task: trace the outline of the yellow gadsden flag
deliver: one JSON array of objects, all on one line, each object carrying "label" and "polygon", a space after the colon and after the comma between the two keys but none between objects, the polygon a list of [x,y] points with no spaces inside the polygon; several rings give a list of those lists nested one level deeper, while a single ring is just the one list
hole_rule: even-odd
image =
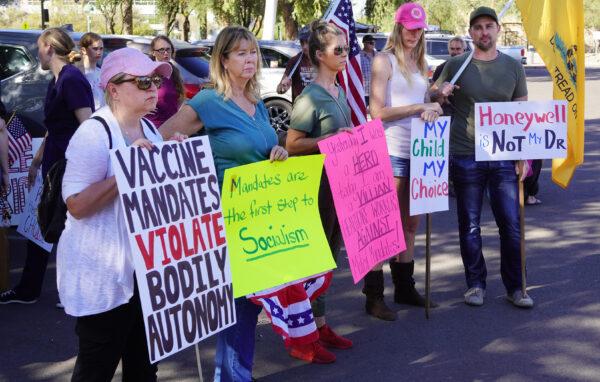
[{"label": "yellow gadsden flag", "polygon": [[584,33],[583,0],[515,0],[522,15],[523,24],[528,38],[542,58],[553,80],[554,88],[554,99],[568,101],[569,114],[568,119],[568,134],[567,157],[563,159],[554,159],[552,175],[553,181],[565,189],[568,185],[576,167],[582,164],[584,159],[584,95],[585,71],[584,56],[585,52]]}]

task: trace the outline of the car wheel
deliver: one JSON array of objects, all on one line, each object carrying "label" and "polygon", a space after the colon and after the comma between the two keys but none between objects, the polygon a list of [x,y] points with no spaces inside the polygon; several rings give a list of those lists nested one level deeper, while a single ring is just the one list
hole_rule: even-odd
[{"label": "car wheel", "polygon": [[290,102],[283,100],[279,99],[275,99],[266,102],[265,105],[268,111],[271,125],[276,131],[287,131],[289,127],[291,117],[292,105]]}]

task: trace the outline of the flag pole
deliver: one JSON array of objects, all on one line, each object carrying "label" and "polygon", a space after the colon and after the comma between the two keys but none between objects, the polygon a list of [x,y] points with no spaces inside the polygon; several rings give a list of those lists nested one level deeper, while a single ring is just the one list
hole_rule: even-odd
[{"label": "flag pole", "polygon": [[196,359],[199,376],[199,381],[202,382],[203,382],[203,376],[201,362],[200,353],[198,344],[195,344],[195,349]]},{"label": "flag pole", "polygon": [[521,261],[522,283],[522,293],[525,298],[527,296],[526,287],[526,262],[525,239],[525,223],[524,188],[524,183],[522,179],[522,175],[524,170],[524,161],[520,160],[522,161],[518,161],[519,175],[518,174],[519,192],[520,220],[520,245]]},{"label": "flag pole", "polygon": [[[474,50],[473,49],[467,58],[454,76],[450,82],[450,84],[455,85],[457,81],[460,77],[472,59],[474,54]],[[509,9],[512,5],[514,1],[515,0],[509,0],[501,11],[498,16],[498,21],[500,21],[504,15]]]},{"label": "flag pole", "polygon": [[425,315],[428,320],[429,318],[429,313],[431,302],[430,296],[431,288],[431,254],[430,250],[431,246],[431,214],[427,212],[426,217],[426,276],[425,295],[426,299],[425,310]]}]

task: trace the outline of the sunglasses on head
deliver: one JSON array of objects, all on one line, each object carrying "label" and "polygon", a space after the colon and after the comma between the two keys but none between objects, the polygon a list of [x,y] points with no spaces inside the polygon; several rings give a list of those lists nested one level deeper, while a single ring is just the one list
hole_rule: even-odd
[{"label": "sunglasses on head", "polygon": [[333,49],[333,51],[334,55],[339,56],[343,54],[345,51],[345,53],[349,53],[350,49],[350,47],[346,45],[347,46],[338,46]]},{"label": "sunglasses on head", "polygon": [[154,75],[152,76],[139,76],[126,79],[122,79],[115,82],[117,84],[128,82],[134,82],[138,88],[138,89],[142,90],[146,90],[150,88],[153,83],[158,89],[162,86],[163,78],[159,75]]}]

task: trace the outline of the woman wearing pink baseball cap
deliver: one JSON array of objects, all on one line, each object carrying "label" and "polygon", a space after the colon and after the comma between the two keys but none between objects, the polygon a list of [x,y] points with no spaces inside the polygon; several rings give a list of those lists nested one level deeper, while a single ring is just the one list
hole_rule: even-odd
[{"label": "woman wearing pink baseball cap", "polygon": [[[394,299],[395,303],[419,306],[425,306],[425,299],[415,290],[413,277],[414,267],[414,241],[419,222],[419,216],[409,216],[409,199],[410,141],[411,119],[418,116],[429,122],[437,119],[442,112],[440,104],[429,101],[427,72],[428,68],[425,58],[425,47],[424,30],[427,26],[425,9],[418,3],[404,3],[395,13],[395,26],[382,53],[375,57],[372,70],[370,101],[370,111],[373,119],[380,118],[383,123],[399,201],[403,228],[407,249],[390,260],[390,267],[395,288]],[[366,310],[368,314],[384,320],[396,320],[396,315],[386,305],[383,299],[384,286],[382,264],[378,264],[364,279],[365,284],[363,291],[366,295]]]},{"label": "woman wearing pink baseball cap", "polygon": [[121,359],[123,381],[156,381],[157,366],[149,363],[143,319],[124,218],[119,204],[118,191],[109,153],[111,148],[121,148],[133,145],[151,150],[154,142],[163,141],[153,123],[141,118],[156,107],[158,90],[164,77],[171,76],[171,67],[168,63],[154,62],[140,51],[130,48],[123,48],[110,53],[104,60],[100,78],[100,87],[104,90],[107,104],[82,123],[73,136],[66,152],[67,162],[62,185],[62,193],[68,210],[66,223],[58,244],[57,259],[57,282],[61,300],[67,314],[77,317],[76,330],[79,340],[79,350],[72,378],[73,381],[111,380]]}]

